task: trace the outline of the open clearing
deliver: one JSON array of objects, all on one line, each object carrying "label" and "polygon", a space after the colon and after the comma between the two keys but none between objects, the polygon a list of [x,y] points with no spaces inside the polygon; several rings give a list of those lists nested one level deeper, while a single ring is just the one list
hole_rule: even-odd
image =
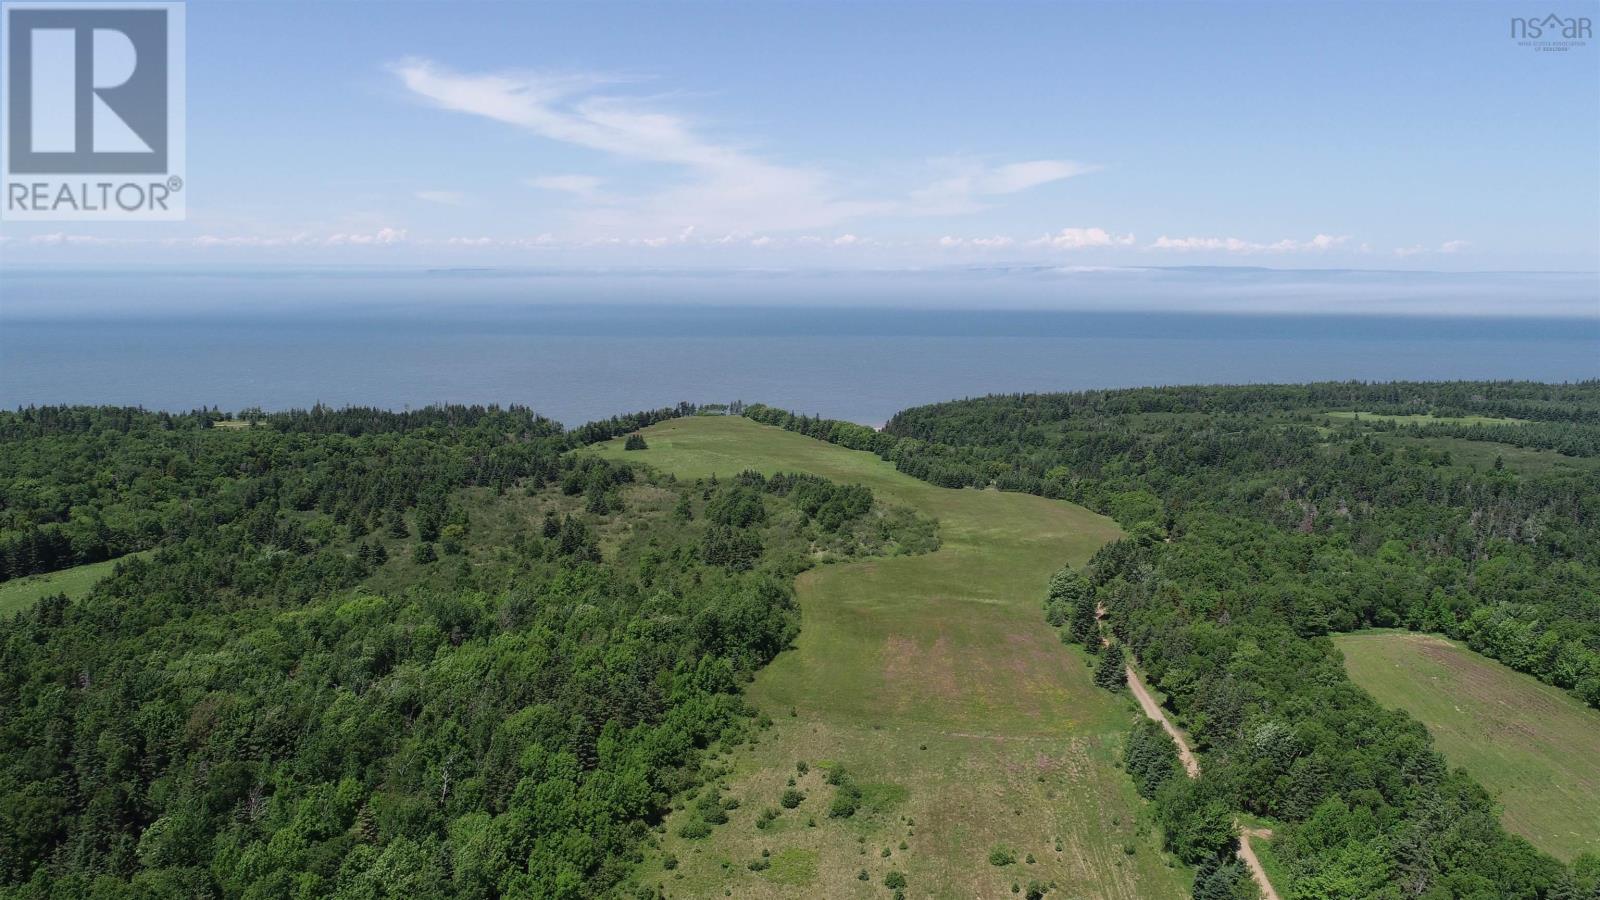
[{"label": "open clearing", "polygon": [[1348,411],[1330,411],[1322,414],[1331,419],[1383,421],[1403,425],[1449,424],[1466,425],[1512,425],[1523,424],[1528,420],[1511,418],[1492,417],[1476,415],[1454,417],[1448,416],[1435,416],[1431,414],[1379,414],[1346,410]]},{"label": "open clearing", "polygon": [[[936,553],[824,566],[802,574],[797,585],[804,623],[797,644],[760,673],[747,696],[776,723],[755,744],[732,753],[727,795],[741,803],[708,839],[686,840],[676,834],[684,815],[671,817],[661,851],[649,854],[640,875],[675,896],[886,898],[885,876],[904,872],[909,896],[1013,897],[1012,886],[1055,882],[1055,897],[1184,898],[1190,874],[1159,851],[1157,834],[1139,819],[1142,803],[1116,761],[1122,738],[1136,713],[1130,700],[1095,689],[1082,652],[1063,645],[1042,619],[1041,602],[1049,576],[1066,561],[1081,566],[1097,547],[1119,535],[1113,522],[1074,505],[1021,494],[939,488],[913,479],[877,458],[736,417],[690,417],[644,429],[650,450],[624,452],[621,438],[596,448],[607,457],[642,461],[683,478],[735,475],[742,470],[801,471],[868,486],[882,498],[913,506],[939,520],[942,546]],[[823,783],[824,766],[842,765],[864,790],[863,809],[849,820],[826,817],[835,788]],[[805,799],[793,810],[778,802],[792,776]],[[1015,852],[1015,863],[992,866],[989,853],[1001,845]],[[781,812],[768,829],[756,829],[754,820],[768,806]]]},{"label": "open clearing", "polygon": [[1600,851],[1600,713],[1561,691],[1440,637],[1404,632],[1372,631],[1335,636],[1352,679],[1386,706],[1399,706],[1424,723],[1451,765],[1463,767],[1501,802],[1505,827],[1567,862],[1583,851]]},{"label": "open clearing", "polygon": [[95,583],[112,573],[118,560],[108,560],[11,580],[0,584],[0,617],[9,616],[18,611],[30,607],[40,599],[60,593],[75,599],[88,593]]}]

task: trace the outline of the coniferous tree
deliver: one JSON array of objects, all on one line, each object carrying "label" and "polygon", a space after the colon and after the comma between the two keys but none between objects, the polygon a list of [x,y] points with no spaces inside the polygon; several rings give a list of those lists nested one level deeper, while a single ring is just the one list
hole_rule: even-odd
[{"label": "coniferous tree", "polygon": [[1121,690],[1127,682],[1123,652],[1119,643],[1113,643],[1104,648],[1096,669],[1094,680],[1098,686],[1111,690]]},{"label": "coniferous tree", "polygon": [[1070,637],[1075,642],[1083,645],[1091,652],[1098,652],[1100,645],[1100,636],[1094,598],[1090,596],[1081,596],[1073,603],[1069,628]]}]

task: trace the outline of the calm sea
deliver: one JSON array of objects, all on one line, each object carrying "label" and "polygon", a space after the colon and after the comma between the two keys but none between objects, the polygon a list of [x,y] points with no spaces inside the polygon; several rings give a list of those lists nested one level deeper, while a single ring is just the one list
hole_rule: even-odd
[{"label": "calm sea", "polygon": [[[1292,316],[1245,312],[999,310],[878,308],[869,291],[852,305],[800,306],[802,298],[779,293],[751,306],[718,295],[711,304],[642,287],[576,298],[542,295],[534,303],[494,296],[450,278],[406,281],[403,297],[359,279],[171,279],[151,283],[111,277],[7,278],[0,306],[0,407],[47,403],[111,403],[180,410],[201,406],[282,408],[323,402],[397,408],[443,402],[523,403],[567,424],[684,401],[754,401],[876,425],[907,406],[992,393],[1146,385],[1356,379],[1529,379],[1559,381],[1600,377],[1600,317],[1521,318],[1367,315]],[[631,300],[642,289],[655,303]]]}]

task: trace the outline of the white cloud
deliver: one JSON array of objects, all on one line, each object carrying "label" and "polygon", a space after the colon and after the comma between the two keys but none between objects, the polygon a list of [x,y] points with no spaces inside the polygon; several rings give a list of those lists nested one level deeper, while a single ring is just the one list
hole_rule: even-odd
[{"label": "white cloud", "polygon": [[424,190],[415,192],[415,197],[423,201],[445,205],[462,205],[465,200],[465,196],[462,192],[445,190]]},{"label": "white cloud", "polygon": [[390,245],[406,242],[407,236],[407,230],[390,227],[383,227],[374,232],[362,233],[345,233],[335,234],[327,238],[324,243],[330,246],[361,245],[373,245],[377,246]]},{"label": "white cloud", "polygon": [[1029,242],[1029,246],[1066,250],[1101,247],[1131,246],[1136,238],[1131,234],[1118,235],[1098,227],[1085,228],[1067,227],[1054,234],[1048,234]]},{"label": "white cloud", "polygon": [[1434,249],[1422,244],[1414,244],[1409,246],[1397,248],[1393,251],[1394,255],[1404,258],[1421,254],[1437,253],[1449,255],[1457,253],[1471,244],[1469,241],[1457,239],[1443,242]]},{"label": "white cloud", "polygon": [[538,189],[571,194],[584,198],[596,197],[603,182],[599,177],[577,174],[540,176],[524,179],[525,184]]},{"label": "white cloud", "polygon": [[918,216],[952,214],[977,210],[976,198],[1011,194],[1087,171],[1090,167],[1064,160],[1038,160],[994,166],[959,164],[952,173],[901,199],[851,196],[833,175],[817,167],[776,161],[731,142],[713,139],[684,117],[647,106],[639,100],[605,94],[620,80],[592,75],[561,76],[523,72],[475,74],[457,73],[424,59],[406,59],[389,68],[412,93],[436,107],[497,120],[549,139],[629,160],[675,167],[685,174],[666,187],[628,197],[599,195],[599,181],[588,176],[552,175],[526,180],[531,186],[570,193],[589,203],[578,212],[578,229],[586,234],[638,238],[674,233],[691,226],[715,233],[750,233],[828,228],[870,216]]},{"label": "white cloud", "polygon": [[[580,222],[593,233],[648,235],[695,226],[718,232],[823,227],[884,209],[882,204],[841,198],[825,174],[813,169],[770,162],[734,146],[707,139],[682,117],[641,107],[636,101],[596,94],[595,90],[613,81],[589,76],[566,77],[531,74],[457,74],[424,60],[406,60],[390,68],[414,94],[441,108],[482,116],[526,129],[540,136],[632,160],[661,163],[689,170],[688,183],[589,209]],[[534,180],[535,186],[577,193],[598,186],[595,182],[555,176]]]},{"label": "white cloud", "polygon": [[1177,251],[1181,252],[1208,251],[1238,254],[1310,252],[1320,252],[1335,248],[1349,240],[1348,236],[1337,236],[1320,233],[1307,240],[1283,239],[1268,243],[1250,241],[1238,238],[1198,237],[1173,238],[1163,235],[1149,245],[1148,249]]},{"label": "white cloud", "polygon": [[919,214],[932,215],[960,214],[982,210],[984,198],[1012,194],[1057,181],[1094,171],[1097,167],[1066,160],[1047,159],[1007,164],[993,167],[965,160],[946,160],[936,163],[951,173],[911,193],[909,209]]},{"label": "white cloud", "polygon": [[1016,243],[1015,239],[1009,236],[999,235],[988,237],[965,238],[947,235],[939,239],[937,243],[942,247],[970,247],[983,249],[1007,247]]}]

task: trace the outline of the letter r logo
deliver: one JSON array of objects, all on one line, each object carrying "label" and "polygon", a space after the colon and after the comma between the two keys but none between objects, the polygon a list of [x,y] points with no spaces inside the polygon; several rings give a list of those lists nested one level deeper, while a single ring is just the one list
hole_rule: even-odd
[{"label": "letter r logo", "polygon": [[7,8],[6,33],[9,172],[28,174],[117,174],[166,173],[168,164],[168,12],[164,9],[83,8]]}]

